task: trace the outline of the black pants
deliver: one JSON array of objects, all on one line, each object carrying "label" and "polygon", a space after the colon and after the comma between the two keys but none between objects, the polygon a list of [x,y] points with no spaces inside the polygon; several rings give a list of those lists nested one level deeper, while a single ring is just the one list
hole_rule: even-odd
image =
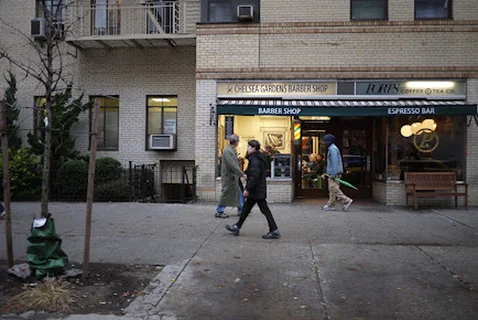
[{"label": "black pants", "polygon": [[259,207],[262,214],[266,217],[269,227],[270,232],[277,230],[278,228],[273,217],[270,209],[265,199],[260,200],[256,200],[250,197],[246,199],[243,207],[241,216],[239,220],[236,224],[240,229],[251,211],[254,205],[257,203]]}]

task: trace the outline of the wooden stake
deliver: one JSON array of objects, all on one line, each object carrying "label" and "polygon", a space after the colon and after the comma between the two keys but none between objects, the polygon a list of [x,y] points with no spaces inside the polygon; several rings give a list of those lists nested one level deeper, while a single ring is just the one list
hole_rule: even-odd
[{"label": "wooden stake", "polygon": [[10,269],[13,265],[13,257],[12,236],[11,217],[10,194],[9,171],[8,145],[7,123],[5,105],[3,100],[0,100],[1,126],[1,142],[3,165],[3,183],[4,201],[6,214],[5,219],[6,238],[7,252],[7,264]]},{"label": "wooden stake", "polygon": [[94,195],[94,179],[95,175],[96,153],[97,149],[98,129],[98,115],[100,106],[100,102],[99,98],[95,98],[92,120],[91,145],[89,164],[88,180],[87,199],[86,225],[85,230],[85,243],[83,263],[83,278],[87,278],[88,276],[89,259],[90,247],[91,229],[92,211],[92,207]]}]

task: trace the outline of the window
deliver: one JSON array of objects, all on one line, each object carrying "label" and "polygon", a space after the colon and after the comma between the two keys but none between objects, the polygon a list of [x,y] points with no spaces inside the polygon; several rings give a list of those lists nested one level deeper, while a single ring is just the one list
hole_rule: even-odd
[{"label": "window", "polygon": [[41,134],[42,123],[44,118],[43,114],[44,114],[46,99],[45,97],[39,96],[41,97],[36,97],[34,98],[33,119],[33,134],[36,136],[40,136]]},{"label": "window", "polygon": [[64,24],[65,12],[65,4],[66,0],[45,0],[44,6],[42,5],[42,1],[37,1],[37,17],[46,18],[47,11],[49,16],[52,24],[52,35],[54,39],[63,39],[65,30]]},{"label": "window", "polygon": [[253,16],[252,20],[246,20],[249,22],[253,22],[257,23],[260,22],[260,0],[205,0],[201,2],[201,22],[206,23],[238,23],[242,22],[237,18],[237,9],[238,5],[251,5],[253,8]]},{"label": "window", "polygon": [[454,171],[458,180],[464,180],[465,154],[465,144],[466,118],[458,116],[434,116],[427,118],[423,117],[403,116],[389,118],[388,151],[388,180],[403,180],[404,176],[404,172],[423,172]]},{"label": "window", "polygon": [[235,17],[233,15],[232,7],[230,3],[224,2],[215,1],[211,1],[209,4],[208,12],[209,22],[217,23],[224,22],[230,22],[235,20]]},{"label": "window", "polygon": [[388,0],[351,0],[351,20],[388,20]]},{"label": "window", "polygon": [[37,16],[40,17],[45,17],[45,13],[48,12],[51,18],[52,22],[56,22],[63,23],[65,14],[65,1],[67,0],[45,0],[45,7],[42,6],[42,1],[38,1],[37,4]]},{"label": "window", "polygon": [[451,0],[415,0],[415,20],[428,19],[452,19],[452,6]]},{"label": "window", "polygon": [[148,135],[155,134],[177,134],[177,96],[149,96],[147,99],[147,131]]},{"label": "window", "polygon": [[[119,96],[99,96],[90,98],[93,102],[97,97],[100,103],[100,107],[98,117],[98,150],[106,150],[117,151],[119,148]],[[92,109],[90,112],[90,133],[91,129]]]},{"label": "window", "polygon": [[119,35],[121,27],[121,0],[92,0],[92,8],[91,12],[92,16],[92,20],[91,29],[92,35]]}]

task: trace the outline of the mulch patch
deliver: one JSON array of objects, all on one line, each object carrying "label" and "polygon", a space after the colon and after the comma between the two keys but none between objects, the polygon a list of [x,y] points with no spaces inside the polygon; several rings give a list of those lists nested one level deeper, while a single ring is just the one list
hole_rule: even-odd
[{"label": "mulch patch", "polygon": [[[144,291],[152,279],[161,271],[162,267],[158,266],[133,264],[121,265],[123,264],[90,263],[89,268],[89,276],[84,282],[81,275],[74,278],[67,278],[68,286],[71,290],[71,293],[75,295],[75,301],[68,306],[70,310],[33,310],[36,311],[59,312],[66,314],[89,314],[89,313],[121,315],[125,308],[138,296],[145,295]],[[27,311],[24,307],[16,303],[12,302],[12,298],[16,295],[29,290],[34,290],[35,280],[25,282],[18,278],[7,274],[7,267],[4,261],[0,263],[0,314],[11,313],[20,314]],[[71,264],[67,269],[74,268],[82,269],[82,266],[78,264]]]}]

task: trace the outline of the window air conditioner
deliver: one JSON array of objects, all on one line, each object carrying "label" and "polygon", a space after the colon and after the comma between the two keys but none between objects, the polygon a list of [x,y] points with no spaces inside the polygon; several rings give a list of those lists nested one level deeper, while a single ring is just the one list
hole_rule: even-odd
[{"label": "window air conditioner", "polygon": [[248,21],[253,20],[254,14],[254,10],[252,5],[238,5],[237,8],[237,16],[238,20],[244,21]]},{"label": "window air conditioner", "polygon": [[32,18],[30,22],[31,22],[31,36],[33,36],[35,38],[44,38],[45,36],[44,19],[42,18]]},{"label": "window air conditioner", "polygon": [[149,135],[149,143],[148,145],[150,150],[176,150],[176,135],[174,134],[153,134]]}]

